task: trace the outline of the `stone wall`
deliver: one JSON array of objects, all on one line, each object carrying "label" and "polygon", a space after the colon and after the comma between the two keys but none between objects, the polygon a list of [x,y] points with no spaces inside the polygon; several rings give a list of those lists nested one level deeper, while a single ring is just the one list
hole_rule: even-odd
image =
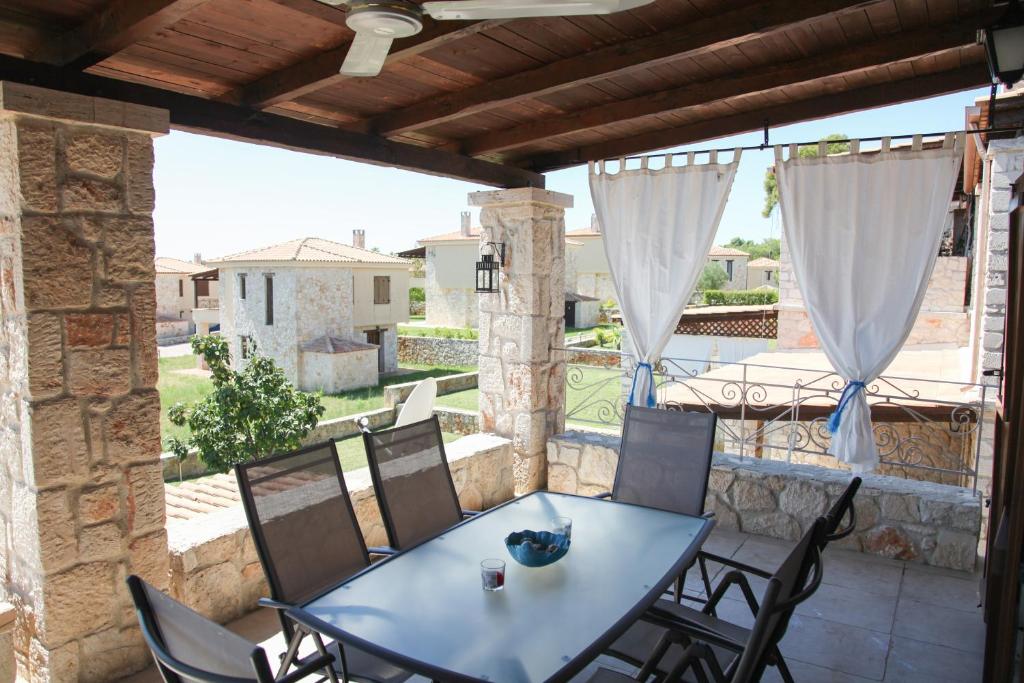
[{"label": "stone wall", "polygon": [[398,336],[398,358],[399,362],[441,366],[474,367],[479,363],[479,345],[477,340],[435,338],[437,337]]},{"label": "stone wall", "polygon": [[467,435],[475,434],[479,433],[479,412],[447,407],[435,407],[434,413],[438,418],[440,426],[443,432]]},{"label": "stone wall", "polygon": [[378,385],[378,348],[369,348],[340,353],[323,353],[307,351],[299,351],[300,364],[298,388],[302,391],[311,392],[319,391],[330,395],[357,388],[374,386]]},{"label": "stone wall", "polygon": [[[844,547],[881,556],[966,571],[974,570],[981,513],[980,497],[967,489],[876,475],[863,475],[863,484],[856,499],[858,529],[840,543]],[[796,540],[816,517],[824,513],[842,492],[851,476],[847,473],[806,465],[795,465],[715,453],[705,509],[715,513],[716,523],[722,527],[791,540]],[[611,490],[618,459],[619,436],[569,431],[548,440],[548,488],[554,491],[591,495]]]},{"label": "stone wall", "polygon": [[591,348],[573,348],[566,352],[566,362],[570,365],[580,365],[613,368],[620,368],[622,355],[618,350]]},{"label": "stone wall", "polygon": [[[208,617],[223,623],[236,618],[256,608],[256,599],[269,594],[241,505],[185,521],[175,521],[168,525],[170,556],[170,594]],[[475,434],[447,444],[446,450],[457,492],[463,509],[484,510],[511,499],[513,495],[512,462],[512,446],[509,440],[491,435]],[[385,546],[387,542],[368,469],[345,472],[345,479],[367,545]]]},{"label": "stone wall", "polygon": [[[443,376],[436,378],[438,396],[457,392],[478,387],[478,372],[469,372]],[[386,406],[395,406],[406,401],[411,393],[418,386],[419,381],[396,384],[385,387],[383,397]]]},{"label": "stone wall", "polygon": [[166,111],[3,82],[0,88],[0,302],[0,574],[2,598],[14,604],[18,612],[14,639],[20,678],[33,681],[106,681],[145,667],[150,660],[139,633],[124,578],[134,572],[161,589],[167,585],[167,542],[161,469],[155,321],[152,137],[169,129]]}]

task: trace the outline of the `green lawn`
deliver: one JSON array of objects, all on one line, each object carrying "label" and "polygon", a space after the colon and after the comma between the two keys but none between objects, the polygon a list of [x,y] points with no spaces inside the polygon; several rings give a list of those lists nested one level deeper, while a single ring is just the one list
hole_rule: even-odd
[{"label": "green lawn", "polygon": [[[575,366],[568,369],[569,377],[566,390],[566,406],[567,414],[572,416],[567,419],[568,424],[611,427],[621,423],[618,414],[622,399],[621,370]],[[474,411],[478,410],[478,389],[471,389],[437,397],[437,405]]]},{"label": "green lawn", "polygon": [[[188,431],[186,427],[177,427],[171,424],[167,416],[168,409],[179,401],[187,404],[200,399],[212,391],[212,383],[208,378],[195,375],[183,374],[173,371],[196,368],[196,358],[191,356],[164,358],[159,360],[160,374],[158,385],[161,401],[161,435],[164,442],[172,435],[184,438]],[[429,377],[437,377],[471,371],[476,368],[460,367],[438,367],[407,364],[414,372],[387,377],[377,386],[354,390],[334,395],[324,395],[321,399],[325,409],[323,420],[369,411],[383,407],[383,390],[385,386],[416,381]]]},{"label": "green lawn", "polygon": [[478,338],[478,330],[474,328],[465,328],[443,327],[435,326],[431,327],[398,325],[398,334],[404,336],[431,337],[458,339],[470,339],[474,340]]}]

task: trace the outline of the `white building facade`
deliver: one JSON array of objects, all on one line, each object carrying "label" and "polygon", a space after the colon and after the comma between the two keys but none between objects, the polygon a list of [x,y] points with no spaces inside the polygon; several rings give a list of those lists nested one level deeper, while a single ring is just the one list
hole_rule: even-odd
[{"label": "white building facade", "polygon": [[[201,283],[191,280],[192,275],[208,270],[208,266],[202,263],[200,255],[196,254],[192,262],[168,257],[155,257],[156,285],[156,311],[157,337],[159,341],[181,340],[196,331],[193,321],[193,311],[200,299],[207,300],[211,298],[215,300],[218,295],[216,281]],[[197,292],[197,284],[202,290]]]}]

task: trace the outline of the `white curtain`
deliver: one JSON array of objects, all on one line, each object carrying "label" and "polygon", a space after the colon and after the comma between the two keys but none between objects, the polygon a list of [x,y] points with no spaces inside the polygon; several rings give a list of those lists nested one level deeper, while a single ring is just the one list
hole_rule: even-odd
[{"label": "white curtain", "polygon": [[891,150],[885,139],[879,152],[861,153],[855,140],[849,154],[826,156],[822,145],[818,157],[799,158],[793,146],[788,159],[782,162],[783,148],[776,147],[776,170],[784,232],[798,285],[812,324],[826,357],[847,384],[828,425],[833,437],[830,452],[857,472],[872,470],[878,459],[865,389],[888,366],[903,345],[915,321],[935,263],[963,153],[963,138],[949,135],[940,149],[923,149],[918,136],[910,149]]},{"label": "white curtain", "polygon": [[604,237],[603,242],[624,320],[631,337],[636,366],[630,399],[633,404],[654,406],[656,399],[652,368],[676,326],[680,316],[695,287],[718,226],[740,157],[739,149],[729,164],[719,164],[713,152],[708,164],[695,164],[691,153],[685,166],[672,166],[672,156],[667,157],[664,169],[649,169],[646,156],[639,170],[623,170],[624,162],[620,159],[618,173],[607,173],[604,161],[590,166],[590,186],[594,205]]}]

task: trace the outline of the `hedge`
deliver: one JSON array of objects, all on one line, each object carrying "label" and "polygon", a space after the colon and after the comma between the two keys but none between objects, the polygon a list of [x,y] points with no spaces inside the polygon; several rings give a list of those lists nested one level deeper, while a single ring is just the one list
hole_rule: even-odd
[{"label": "hedge", "polygon": [[734,291],[724,290],[704,290],[703,295],[705,304],[710,306],[731,305],[763,305],[774,304],[778,302],[778,292],[774,290],[738,290]]}]

